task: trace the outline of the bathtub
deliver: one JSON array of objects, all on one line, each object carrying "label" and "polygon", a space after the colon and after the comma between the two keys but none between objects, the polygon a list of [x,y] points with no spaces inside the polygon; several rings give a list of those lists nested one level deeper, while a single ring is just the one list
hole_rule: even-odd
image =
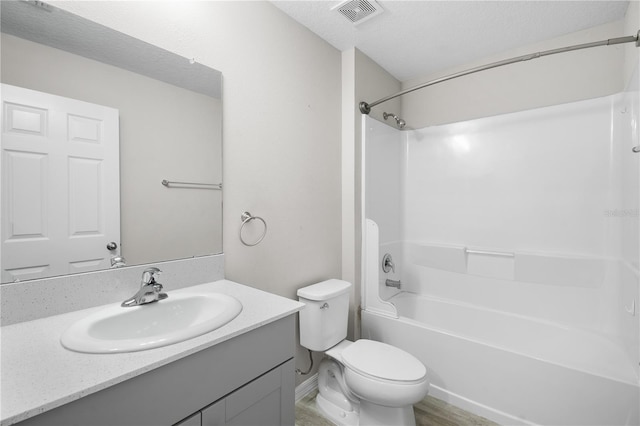
[{"label": "bathtub", "polygon": [[640,423],[639,406],[640,397],[636,367],[624,350],[601,334],[572,328],[567,325],[475,306],[463,302],[405,292],[400,292],[388,300],[397,310],[398,318],[365,309],[362,313],[362,337],[385,342],[406,350],[419,358],[428,368],[431,384],[430,395],[502,424],[537,425],[636,425]]}]

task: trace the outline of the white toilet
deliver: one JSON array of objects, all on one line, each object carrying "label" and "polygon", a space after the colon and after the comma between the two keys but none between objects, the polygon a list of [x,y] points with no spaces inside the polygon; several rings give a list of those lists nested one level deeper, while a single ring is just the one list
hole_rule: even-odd
[{"label": "white toilet", "polygon": [[384,343],[363,339],[352,342],[346,340],[349,302],[350,282],[332,279],[299,289],[297,293],[300,301],[307,305],[300,313],[300,337],[301,345],[313,351],[324,351],[326,356],[319,367],[317,405],[320,411],[330,420],[339,425],[415,425],[413,405],[425,397],[429,387],[425,366],[416,358],[405,351]]}]

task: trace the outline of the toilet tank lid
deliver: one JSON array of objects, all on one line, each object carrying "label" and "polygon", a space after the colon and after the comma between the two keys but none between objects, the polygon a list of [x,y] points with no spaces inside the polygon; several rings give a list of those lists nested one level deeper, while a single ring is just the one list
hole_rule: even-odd
[{"label": "toilet tank lid", "polygon": [[351,283],[341,280],[335,279],[331,279],[298,289],[297,294],[298,296],[309,300],[319,301],[326,300],[347,293],[351,287]]}]

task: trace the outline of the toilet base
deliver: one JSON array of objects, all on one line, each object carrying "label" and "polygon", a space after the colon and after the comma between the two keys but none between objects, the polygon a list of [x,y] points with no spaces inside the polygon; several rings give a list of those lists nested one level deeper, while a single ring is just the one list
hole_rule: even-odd
[{"label": "toilet base", "polygon": [[342,367],[339,363],[332,359],[325,358],[320,365],[318,375],[318,393],[316,397],[316,406],[321,414],[327,419],[340,426],[376,425],[385,426],[391,425],[398,426],[416,426],[413,405],[398,407],[390,407],[376,404],[356,396],[348,389],[344,380],[344,372]]},{"label": "toilet base", "polygon": [[413,405],[402,407],[387,407],[374,404],[364,400],[360,400],[360,417],[358,425],[391,425],[416,426],[415,418],[415,414],[413,409]]},{"label": "toilet base", "polygon": [[337,425],[342,426],[355,426],[359,425],[359,413],[356,411],[348,411],[331,402],[318,393],[316,397],[316,405],[318,409],[323,416]]},{"label": "toilet base", "polygon": [[360,411],[347,411],[329,401],[321,395],[319,393],[316,397],[316,405],[321,414],[326,418],[337,425],[342,426],[386,426],[391,425],[416,426],[414,409],[412,405],[407,407],[394,408],[381,406],[363,401],[360,402]]},{"label": "toilet base", "polygon": [[359,400],[348,391],[344,382],[342,367],[334,360],[326,358],[320,364],[318,374],[318,393],[316,397],[316,406],[322,415],[336,424],[343,426],[357,426],[359,423]]}]

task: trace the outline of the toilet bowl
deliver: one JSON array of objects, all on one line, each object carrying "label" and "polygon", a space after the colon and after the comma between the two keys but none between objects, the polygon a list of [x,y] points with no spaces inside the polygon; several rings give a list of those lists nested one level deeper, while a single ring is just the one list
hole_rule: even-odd
[{"label": "toilet bowl", "polygon": [[419,360],[403,350],[381,342],[363,339],[353,342],[346,340],[346,323],[348,311],[348,294],[350,283],[338,280],[330,280],[297,290],[299,300],[305,303],[305,307],[300,313],[300,343],[311,350],[324,351],[326,356],[319,367],[317,405],[323,415],[338,425],[383,425],[412,426],[416,424],[412,405],[424,398],[428,392],[429,384],[426,368]]},{"label": "toilet bowl", "polygon": [[343,350],[341,356],[345,369],[347,385],[356,396],[377,404],[392,407],[399,407],[417,403],[425,397],[429,386],[426,369],[419,360],[406,352],[387,344],[370,340],[361,339],[351,344]]},{"label": "toilet bowl", "polygon": [[[415,357],[393,346],[375,341],[362,339],[355,342],[344,340],[324,353],[328,357],[323,363],[333,363],[332,367],[326,369],[320,368],[318,383],[327,383],[327,386],[319,386],[317,405],[321,412],[334,423],[348,425],[415,425],[413,405],[423,399],[428,392],[429,383],[424,365]],[[339,390],[340,396],[332,393]],[[331,387],[332,380],[336,385]]]}]

